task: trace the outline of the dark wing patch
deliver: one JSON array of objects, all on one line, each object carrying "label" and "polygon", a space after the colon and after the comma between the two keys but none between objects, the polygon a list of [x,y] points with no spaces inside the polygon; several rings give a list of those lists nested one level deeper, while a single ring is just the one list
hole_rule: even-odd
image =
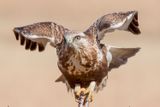
[{"label": "dark wing patch", "polygon": [[16,29],[13,30],[17,41],[18,39],[19,41],[19,33],[14,30]]},{"label": "dark wing patch", "polygon": [[30,50],[32,51],[36,49],[37,47],[37,43],[36,42],[32,42],[31,45]]},{"label": "dark wing patch", "polygon": [[39,53],[40,52],[42,51],[46,48],[42,45],[44,44],[38,44]]},{"label": "dark wing patch", "polygon": [[31,44],[31,40],[27,39],[26,38],[26,43],[25,48],[26,50],[30,49]]},{"label": "dark wing patch", "polygon": [[141,32],[139,28],[137,27],[139,26],[138,19],[138,13],[135,13],[135,14],[132,21],[131,22],[128,28],[128,31],[132,32],[134,34],[140,34]]},{"label": "dark wing patch", "polygon": [[20,39],[20,44],[23,45],[25,44],[25,36],[24,38],[21,34]]}]

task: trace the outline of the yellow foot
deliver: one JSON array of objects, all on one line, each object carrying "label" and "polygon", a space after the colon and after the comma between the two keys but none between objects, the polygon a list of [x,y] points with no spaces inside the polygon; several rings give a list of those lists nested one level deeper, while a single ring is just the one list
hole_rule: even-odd
[{"label": "yellow foot", "polygon": [[93,91],[89,88],[88,88],[84,91],[84,95],[87,96],[85,98],[85,102],[92,102],[93,100]]},{"label": "yellow foot", "polygon": [[82,88],[78,85],[76,85],[75,90],[75,98],[76,102],[80,102],[82,95],[84,99],[84,102],[92,102],[93,100],[93,96],[96,83],[93,81],[92,81],[87,89],[86,88]]},{"label": "yellow foot", "polygon": [[74,95],[75,93],[75,98],[76,102],[78,102],[79,104],[81,97],[81,96],[85,96],[85,94],[84,94],[86,90],[85,88],[81,88],[78,86],[76,88],[75,86],[75,91]]}]

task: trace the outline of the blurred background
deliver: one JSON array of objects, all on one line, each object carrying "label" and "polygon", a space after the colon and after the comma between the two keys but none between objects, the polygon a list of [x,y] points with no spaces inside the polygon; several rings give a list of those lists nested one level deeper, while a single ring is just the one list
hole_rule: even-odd
[{"label": "blurred background", "polygon": [[1,0],[0,3],[0,107],[72,107],[76,107],[77,105],[71,93],[67,93],[65,84],[59,83],[55,83],[54,80],[61,74],[58,69],[57,64],[57,58],[55,49],[49,46],[48,46],[44,52],[40,53],[37,51],[31,52],[25,50],[15,38],[12,29],[17,26],[21,26],[43,21],[52,21],[74,30],[83,31],[93,23],[96,19],[105,14],[119,11],[138,10],[139,14],[139,21],[142,34],[137,36],[127,32],[121,31],[117,31],[107,35],[103,41],[107,44],[124,47],[142,47],[141,51],[135,56],[130,59],[127,64],[122,66],[118,69],[115,69],[110,72],[107,85],[102,91],[95,95],[94,102],[89,106],[94,107],[160,107],[160,20],[160,0]]}]

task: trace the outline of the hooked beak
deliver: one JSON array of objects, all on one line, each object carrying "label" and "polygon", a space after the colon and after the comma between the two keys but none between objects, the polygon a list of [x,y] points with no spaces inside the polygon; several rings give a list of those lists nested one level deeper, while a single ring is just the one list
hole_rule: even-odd
[{"label": "hooked beak", "polygon": [[73,42],[71,37],[70,36],[66,36],[68,37],[65,37],[65,41],[66,43],[69,47],[73,47],[72,41]]}]

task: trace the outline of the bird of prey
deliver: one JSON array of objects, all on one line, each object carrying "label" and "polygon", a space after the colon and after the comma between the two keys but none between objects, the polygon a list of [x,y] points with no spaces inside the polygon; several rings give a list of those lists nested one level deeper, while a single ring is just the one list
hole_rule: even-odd
[{"label": "bird of prey", "polygon": [[93,93],[98,91],[105,87],[106,82],[108,74],[113,68],[117,68],[122,65],[126,63],[129,58],[133,56],[138,52],[140,48],[122,48],[103,44],[101,41],[107,32],[112,32],[116,30],[122,30],[130,32],[134,34],[140,34],[138,19],[138,11],[129,11],[127,12],[122,12],[107,14],[101,17],[92,24],[88,29],[83,32],[79,32],[68,29],[64,27],[53,22],[42,22],[29,25],[21,27],[15,27],[13,30],[15,34],[17,40],[20,40],[20,45],[25,45],[25,49],[32,51],[38,49],[40,52],[44,50],[48,42],[52,47],[56,48],[58,59],[58,66],[62,74],[55,82],[60,82],[66,83],[68,90],[73,90],[76,100],[79,100],[81,94],[86,95],[85,101],[92,102]]}]

